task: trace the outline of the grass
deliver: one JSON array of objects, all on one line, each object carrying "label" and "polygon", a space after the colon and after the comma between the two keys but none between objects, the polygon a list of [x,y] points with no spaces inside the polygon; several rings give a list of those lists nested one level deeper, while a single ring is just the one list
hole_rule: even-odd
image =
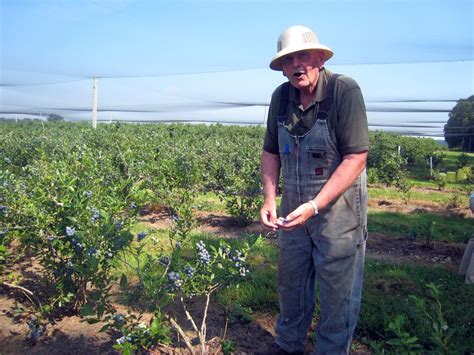
[{"label": "grass", "polygon": [[212,192],[207,192],[201,194],[196,198],[195,205],[201,207],[199,208],[203,211],[209,212],[218,211],[224,211],[225,209],[225,202],[221,200],[217,194]]},{"label": "grass", "polygon": [[[447,205],[449,202],[452,194],[446,192],[438,191],[423,191],[411,190],[411,196],[410,201],[430,202],[439,203],[437,204]],[[376,198],[390,200],[399,202],[403,201],[401,195],[395,188],[391,187],[369,187],[369,198]],[[465,202],[468,207],[468,198],[469,197],[465,196]]]},{"label": "grass", "polygon": [[410,231],[417,231],[417,239],[424,240],[428,237],[427,230],[432,222],[434,223],[432,236],[434,241],[441,241],[467,243],[471,235],[474,231],[474,221],[470,219],[458,217],[450,217],[440,216],[422,212],[411,214],[397,213],[381,211],[376,211],[370,210],[368,217],[368,228],[369,232],[376,232],[388,235],[401,236],[407,236]]},{"label": "grass", "polygon": [[[469,194],[459,190],[453,191],[445,191],[447,190],[440,191],[436,190],[428,191],[424,190],[422,191],[414,189],[411,192],[411,196],[410,201],[412,202],[416,201],[423,202],[431,202],[446,206],[450,203],[454,195],[458,195],[461,200],[462,205],[468,207],[469,205]],[[368,191],[369,193],[369,198],[376,198],[389,200],[393,200],[399,202],[403,201],[400,193],[393,187],[385,187],[371,186]],[[438,187],[433,186],[434,190]],[[430,187],[426,185],[423,187]]]},{"label": "grass", "polygon": [[252,274],[248,281],[243,282],[236,287],[233,287],[222,290],[217,295],[219,303],[223,305],[227,308],[231,308],[232,306],[237,304],[243,307],[249,308],[256,312],[265,313],[278,313],[278,303],[276,289],[276,271],[271,268],[255,268],[255,265],[252,270]]},{"label": "grass", "polygon": [[[355,334],[356,341],[369,345],[373,342],[384,344],[395,336],[387,326],[399,315],[404,315],[407,320],[403,330],[416,337],[426,353],[439,353],[432,335],[432,326],[425,316],[409,296],[414,295],[425,300],[429,309],[435,303],[425,284],[432,283],[438,285],[441,291],[441,301],[443,315],[447,322],[451,335],[449,342],[450,353],[468,353],[474,350],[474,311],[472,307],[474,296],[474,285],[465,285],[462,277],[441,267],[424,267],[410,264],[402,265],[394,265],[367,258],[366,264],[365,282],[360,320]],[[253,312],[278,314],[278,302],[276,290],[276,274],[278,255],[278,248],[263,237],[255,235],[244,235],[237,239],[227,240],[236,248],[240,243],[249,242],[253,246],[248,258],[251,264],[251,272],[248,278],[240,284],[219,291],[216,295],[217,301],[229,311],[244,314]],[[381,232],[386,235],[404,236],[414,229],[418,232],[418,238],[422,239],[433,222],[432,234],[433,240],[451,242],[467,242],[474,230],[473,219],[440,216],[423,212],[408,214],[369,210],[369,232]],[[149,253],[158,253],[162,250],[168,251],[168,230],[154,230],[143,241],[145,250]],[[449,203],[452,194],[442,191],[432,191],[427,192],[413,191],[412,200],[433,202],[440,205]],[[200,204],[203,211],[214,212],[225,210],[225,206],[217,195],[208,193],[199,196],[195,204]],[[370,197],[401,200],[397,191],[392,188],[378,188],[370,187],[369,192]],[[216,244],[219,238],[215,235],[199,232],[191,233],[189,244],[185,248],[185,253],[199,240]],[[146,229],[146,225],[138,224],[133,230],[137,233]],[[133,263],[134,258],[128,255],[126,259]],[[124,270],[123,264],[117,270]],[[135,240],[134,245],[139,246]]]},{"label": "grass", "polygon": [[251,240],[252,248],[249,258],[252,267],[252,271],[249,279],[236,287],[226,289],[219,292],[218,297],[220,303],[228,307],[233,304],[238,304],[244,307],[250,308],[254,311],[263,312],[278,312],[278,302],[276,292],[276,272],[278,256],[278,250],[275,246],[268,243],[262,236],[250,235],[247,238]]},{"label": "grass", "polygon": [[[442,151],[446,154],[445,158],[442,161],[439,168],[444,170],[445,171],[455,171],[458,167],[459,158],[463,152],[449,150],[451,151]],[[474,153],[465,153],[468,157],[468,161],[467,165],[472,167],[473,165],[474,167]]]},{"label": "grass", "polygon": [[[429,179],[429,177],[427,178],[421,178],[413,177],[408,179],[408,181],[412,183],[416,188],[421,188],[438,190],[438,186],[434,181]],[[464,193],[464,191],[468,189],[467,188],[466,184],[458,182],[454,183],[448,182],[442,191],[440,192],[447,191],[457,190],[458,193]]]},{"label": "grass", "polygon": [[[450,350],[454,353],[463,353],[471,351],[474,347],[474,310],[471,303],[474,298],[474,285],[465,285],[462,277],[440,267],[431,268],[409,265],[393,265],[368,258],[366,262],[366,272],[361,314],[355,337],[359,341],[368,344],[372,341],[385,342],[395,336],[388,329],[388,324],[394,320],[397,315],[402,314],[408,319],[404,330],[417,337],[419,342],[425,351],[437,351],[431,332],[432,328],[426,317],[408,296],[413,295],[426,300],[429,309],[434,303],[425,284],[432,283],[440,286],[442,311],[452,333],[449,343]],[[253,251],[253,265],[251,278],[238,286],[221,291],[218,295],[219,302],[230,309],[235,305],[264,313],[278,313],[278,303],[276,295],[276,275],[277,255],[275,246],[267,244]],[[265,263],[261,263],[260,257],[262,249],[265,254]]]},{"label": "grass", "polygon": [[361,313],[356,333],[356,338],[386,341],[392,336],[388,330],[388,324],[399,314],[405,315],[408,321],[404,330],[417,337],[424,350],[436,352],[431,332],[431,325],[408,296],[413,295],[425,299],[430,307],[434,304],[425,285],[431,282],[439,286],[441,293],[441,300],[443,314],[447,322],[449,330],[453,332],[449,343],[452,354],[470,353],[474,348],[474,310],[471,303],[474,298],[474,285],[465,285],[463,278],[441,267],[424,267],[408,265],[393,265],[368,259],[366,263],[366,272]]},{"label": "grass", "polygon": [[[445,158],[436,167],[432,168],[441,172],[447,172],[449,171],[456,172],[459,167],[459,158],[462,154],[466,154],[468,158],[466,166],[474,167],[474,153],[465,153],[458,151],[443,151]],[[437,189],[437,186],[432,179],[431,181],[429,165],[427,164],[423,166],[409,166],[408,169],[410,177],[409,181],[413,183],[418,187],[431,188]],[[446,189],[457,189],[461,191],[465,190],[464,184],[457,182],[455,183],[447,183]]]}]

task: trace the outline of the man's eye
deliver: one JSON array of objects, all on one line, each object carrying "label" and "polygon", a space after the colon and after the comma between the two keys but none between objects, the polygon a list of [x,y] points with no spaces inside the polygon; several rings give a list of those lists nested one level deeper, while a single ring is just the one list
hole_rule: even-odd
[{"label": "man's eye", "polygon": [[282,59],[282,64],[287,65],[291,63],[292,63],[293,59],[292,57],[286,57]]},{"label": "man's eye", "polygon": [[309,56],[308,53],[304,52],[305,53],[301,53],[298,55],[298,59],[302,61],[304,61],[308,60]]}]

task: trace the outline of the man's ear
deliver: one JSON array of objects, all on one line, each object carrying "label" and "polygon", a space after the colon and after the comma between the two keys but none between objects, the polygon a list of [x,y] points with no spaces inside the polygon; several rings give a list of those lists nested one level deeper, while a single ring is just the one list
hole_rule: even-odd
[{"label": "man's ear", "polygon": [[319,63],[319,69],[322,69],[324,66],[325,62],[324,57],[325,55],[323,51],[318,51],[318,56],[320,60]]}]

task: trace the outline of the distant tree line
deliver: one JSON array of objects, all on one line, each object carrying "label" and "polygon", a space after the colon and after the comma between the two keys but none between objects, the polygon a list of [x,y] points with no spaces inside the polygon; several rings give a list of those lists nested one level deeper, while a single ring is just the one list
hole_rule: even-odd
[{"label": "distant tree line", "polygon": [[449,118],[447,123],[444,127],[444,136],[449,148],[458,148],[464,151],[470,152],[474,152],[474,95],[473,95],[466,99],[460,99],[449,114]]},{"label": "distant tree line", "polygon": [[[32,118],[26,117],[24,118],[18,118],[18,121],[27,122],[31,122],[35,121],[38,122],[43,121],[37,118]],[[12,122],[17,120],[16,118],[12,118],[0,117],[0,123],[5,123]]]},{"label": "distant tree line", "polygon": [[[64,121],[64,117],[60,115],[56,114],[49,114],[46,119],[48,122],[57,121]],[[38,121],[42,121],[41,119],[37,118],[29,118],[27,117],[18,119],[24,122]],[[9,122],[18,120],[16,118],[12,118],[0,117],[0,123],[5,122]]]},{"label": "distant tree line", "polygon": [[48,123],[50,121],[63,121],[64,119],[61,115],[55,114],[49,114],[47,118]]}]

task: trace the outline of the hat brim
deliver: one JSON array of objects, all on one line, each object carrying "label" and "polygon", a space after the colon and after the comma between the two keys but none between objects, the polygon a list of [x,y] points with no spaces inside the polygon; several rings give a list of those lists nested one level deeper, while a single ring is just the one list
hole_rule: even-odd
[{"label": "hat brim", "polygon": [[326,61],[332,57],[334,53],[329,47],[319,44],[309,43],[308,45],[304,46],[287,47],[282,50],[275,55],[272,59],[270,64],[270,68],[277,71],[282,71],[282,67],[280,59],[288,54],[300,51],[307,50],[321,50],[324,54],[324,61]]}]

